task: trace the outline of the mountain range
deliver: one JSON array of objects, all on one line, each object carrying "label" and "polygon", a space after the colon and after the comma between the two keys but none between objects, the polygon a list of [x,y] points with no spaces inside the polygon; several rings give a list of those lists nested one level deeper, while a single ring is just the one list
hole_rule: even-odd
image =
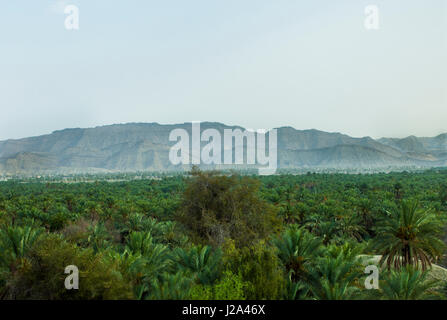
[{"label": "mountain range", "polygon": [[[89,128],[66,129],[40,136],[21,139],[0,141],[0,175],[60,173],[87,173],[141,171],[160,171],[183,170],[185,166],[175,166],[169,160],[169,150],[176,143],[168,140],[171,130],[181,128],[191,133],[191,123],[172,125],[164,125],[156,123],[128,123]],[[447,133],[432,137],[383,138],[376,140],[369,137],[356,138],[340,133],[332,133],[315,130],[297,130],[291,127],[277,128],[278,168],[283,169],[390,170],[402,168],[423,168],[447,166]],[[221,132],[225,129],[243,128],[236,126],[229,126],[219,123],[205,122],[200,124],[202,130],[213,128]]]}]

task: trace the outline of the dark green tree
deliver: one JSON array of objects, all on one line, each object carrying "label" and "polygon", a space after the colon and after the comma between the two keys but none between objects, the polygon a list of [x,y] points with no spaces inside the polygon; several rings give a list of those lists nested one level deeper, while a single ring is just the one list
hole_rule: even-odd
[{"label": "dark green tree", "polygon": [[226,239],[234,239],[237,246],[246,246],[258,239],[264,239],[280,230],[280,220],[277,215],[277,210],[259,196],[259,181],[248,177],[242,177],[235,174],[228,176],[214,172],[204,172],[194,169],[183,196],[182,211],[176,218],[191,232],[193,238],[218,246],[222,245]]}]

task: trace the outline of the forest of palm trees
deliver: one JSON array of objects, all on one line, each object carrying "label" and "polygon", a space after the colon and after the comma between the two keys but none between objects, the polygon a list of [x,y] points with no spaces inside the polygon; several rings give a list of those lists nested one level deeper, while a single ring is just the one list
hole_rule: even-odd
[{"label": "forest of palm trees", "polygon": [[[138,180],[108,182],[99,177],[93,177],[94,182],[80,182],[64,183],[55,179],[17,179],[0,183],[0,298],[8,300],[40,299],[49,300],[81,299],[230,300],[402,300],[447,299],[447,277],[445,254],[447,204],[447,170],[372,174],[319,174],[259,176],[217,172],[203,172],[194,168],[190,174]],[[67,275],[64,271],[69,264],[79,268],[79,289],[67,290],[64,284]],[[369,265],[376,265],[379,271],[378,287],[370,290],[364,286],[369,274],[364,269]]]}]

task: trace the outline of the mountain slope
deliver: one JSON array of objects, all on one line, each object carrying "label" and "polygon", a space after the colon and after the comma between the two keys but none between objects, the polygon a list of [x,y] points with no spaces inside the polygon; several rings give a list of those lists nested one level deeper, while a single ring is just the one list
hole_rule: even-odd
[{"label": "mountain slope", "polygon": [[381,143],[395,148],[413,158],[423,160],[434,161],[438,161],[447,160],[447,134],[442,134],[435,137],[420,137],[410,136],[406,138],[401,139],[389,138],[384,138],[377,140]]},{"label": "mountain slope", "polygon": [[[174,142],[168,141],[171,130],[180,128],[185,129],[191,136],[191,123],[175,125],[161,125],[157,123],[131,123],[83,129],[67,129],[36,137],[14,140],[0,141],[0,174],[67,173],[122,171],[152,171],[179,170],[183,167],[172,165],[169,160],[169,151]],[[413,136],[403,139],[384,138],[377,141],[369,137],[355,138],[339,133],[331,133],[315,130],[296,130],[290,127],[278,128],[278,168],[330,168],[341,169],[358,168],[362,169],[417,166],[424,167],[447,165],[447,133],[433,138],[418,138]],[[201,122],[201,131],[210,128],[216,129],[223,135],[223,129],[242,129],[244,128],[217,123]]]}]

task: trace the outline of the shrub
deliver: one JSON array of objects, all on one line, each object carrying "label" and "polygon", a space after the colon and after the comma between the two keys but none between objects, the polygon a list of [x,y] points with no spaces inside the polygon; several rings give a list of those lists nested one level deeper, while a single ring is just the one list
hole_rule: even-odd
[{"label": "shrub", "polygon": [[190,292],[190,299],[197,300],[245,300],[245,291],[251,284],[247,282],[244,282],[241,276],[233,274],[231,271],[227,270],[224,273],[221,279],[212,286],[208,285],[197,285],[192,288]]},{"label": "shrub", "polygon": [[[38,241],[26,256],[24,263],[13,273],[7,283],[7,298],[14,299],[43,299],[47,300],[86,299],[132,299],[132,288],[117,269],[115,265],[106,262],[101,255],[95,255],[91,249],[80,249],[74,245],[66,242],[57,236],[49,236]],[[67,276],[64,272],[67,265],[76,265],[79,270],[79,290],[67,290],[64,283]]]},{"label": "shrub", "polygon": [[279,231],[280,223],[276,208],[269,204],[259,196],[259,181],[248,177],[241,177],[236,175],[228,176],[219,175],[215,172],[204,172],[193,170],[193,177],[189,182],[183,196],[182,212],[176,218],[189,230],[193,237],[203,242],[207,242],[214,246],[221,246],[228,237],[234,240],[237,247],[241,247],[249,245],[257,239],[264,239]]},{"label": "shrub", "polygon": [[224,259],[226,268],[230,270],[235,274],[240,275],[243,281],[251,284],[244,287],[244,294],[246,298],[250,300],[255,299],[270,299],[272,300],[279,299],[283,296],[286,284],[286,278],[284,275],[284,271],[278,258],[273,248],[269,247],[266,243],[262,241],[255,243],[250,247],[245,247],[239,249],[235,247],[233,242],[229,241],[226,245],[224,250],[225,254]]}]

